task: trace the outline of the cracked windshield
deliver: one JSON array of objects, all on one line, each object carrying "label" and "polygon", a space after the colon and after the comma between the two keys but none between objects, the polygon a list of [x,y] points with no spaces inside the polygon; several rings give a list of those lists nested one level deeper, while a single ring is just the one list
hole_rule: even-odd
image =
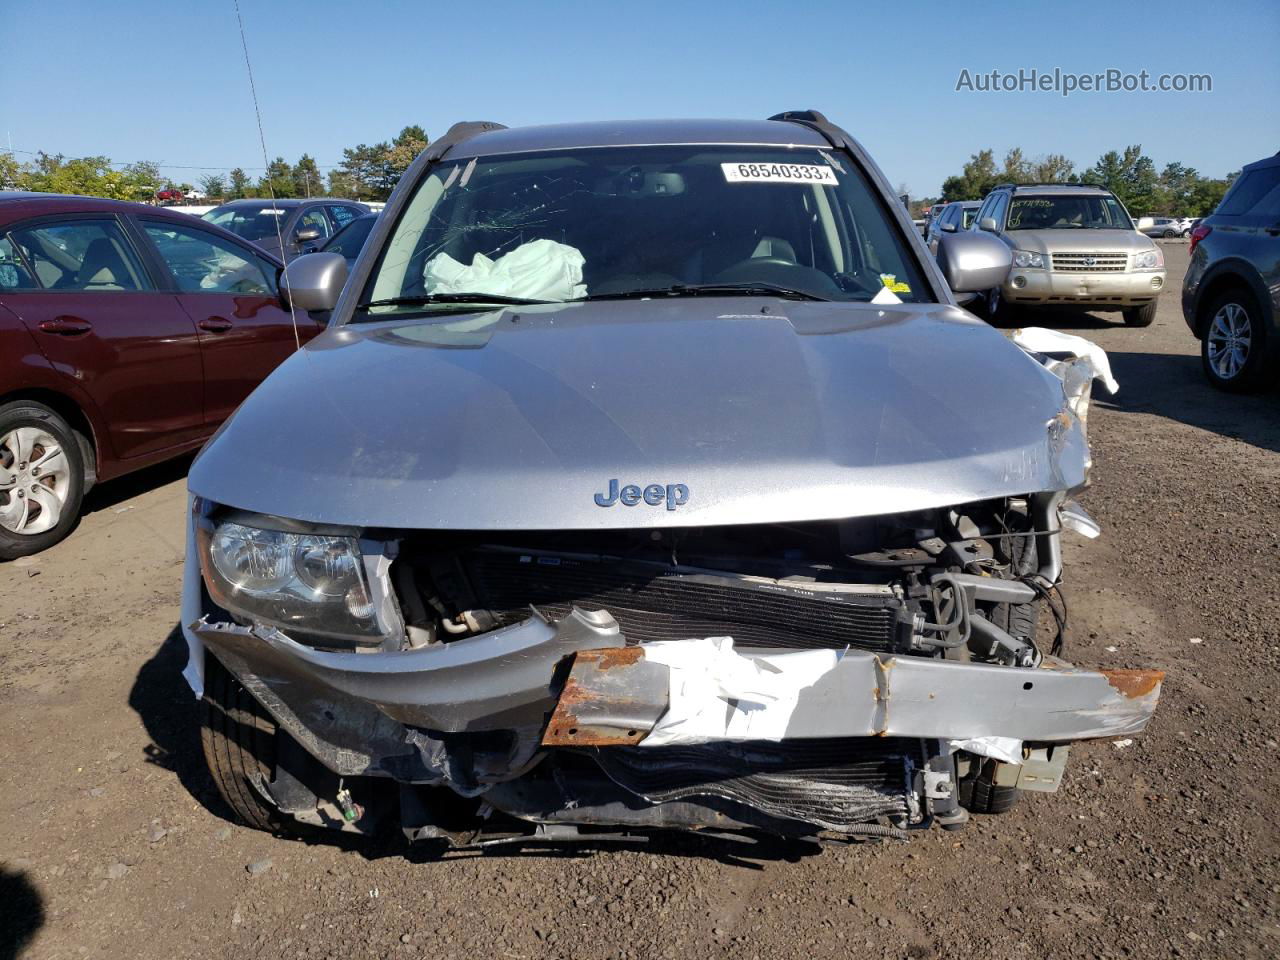
[{"label": "cracked windshield", "polygon": [[845,160],[821,150],[685,147],[607,148],[463,159],[438,165],[409,202],[362,295],[356,321],[457,308],[458,304],[548,302],[705,294],[771,293],[796,299],[891,303],[933,299],[904,250],[904,239],[860,173]]}]

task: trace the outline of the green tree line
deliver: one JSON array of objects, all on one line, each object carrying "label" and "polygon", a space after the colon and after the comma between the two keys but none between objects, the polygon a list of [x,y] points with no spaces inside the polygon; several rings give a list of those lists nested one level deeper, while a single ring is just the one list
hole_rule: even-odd
[{"label": "green tree line", "polygon": [[1205,216],[1212,212],[1238,173],[1231,173],[1223,178],[1209,178],[1178,162],[1169,163],[1159,172],[1152,160],[1142,153],[1141,145],[1130,145],[1119,151],[1107,151],[1090,167],[1078,172],[1072,161],[1062,154],[1050,154],[1034,159],[1027,158],[1019,147],[1008,150],[1001,165],[996,163],[993,150],[987,149],[971,155],[959,174],[946,178],[943,183],[941,201],[980,200],[995,186],[1002,183],[1091,183],[1107,187],[1122,201],[1132,216],[1161,215],[1195,217]]},{"label": "green tree line", "polygon": [[[278,156],[259,177],[253,178],[242,168],[232,169],[227,175],[213,174],[197,179],[200,187],[212,201],[271,196],[286,198],[329,195],[364,200],[386,200],[405,170],[430,141],[421,125],[405,126],[393,140],[343,149],[343,162],[323,175],[313,157],[305,153],[293,164]],[[193,185],[164,178],[157,164],[144,162],[119,166],[103,156],[72,158],[39,152],[31,162],[20,162],[12,153],[0,153],[0,189],[84,195],[145,202],[164,189],[193,190]]]}]

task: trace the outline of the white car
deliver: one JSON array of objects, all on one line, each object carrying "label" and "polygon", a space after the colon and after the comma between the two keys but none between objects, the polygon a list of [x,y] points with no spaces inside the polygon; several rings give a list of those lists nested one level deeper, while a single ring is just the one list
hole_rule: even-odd
[{"label": "white car", "polygon": [[185,192],[184,197],[187,200],[194,200],[201,201],[206,200],[208,196],[205,192],[198,189],[193,189]]}]

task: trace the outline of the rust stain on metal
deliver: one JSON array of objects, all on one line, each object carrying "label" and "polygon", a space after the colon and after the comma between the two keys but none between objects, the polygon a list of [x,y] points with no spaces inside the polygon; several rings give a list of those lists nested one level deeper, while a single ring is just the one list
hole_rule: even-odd
[{"label": "rust stain on metal", "polygon": [[612,728],[602,728],[592,727],[582,723],[576,715],[568,712],[562,712],[558,706],[542,738],[543,746],[588,746],[601,747],[634,745],[640,742],[649,731],[639,729],[622,731]]},{"label": "rust stain on metal", "polygon": [[607,648],[596,650],[579,651],[575,658],[575,666],[580,662],[593,662],[598,670],[605,671],[615,667],[627,666],[632,665],[644,659],[644,649],[638,645],[629,647]]},{"label": "rust stain on metal", "polygon": [[[542,739],[543,746],[619,746],[632,745],[641,741],[648,731],[644,729],[621,730],[610,727],[594,727],[578,717],[578,708],[601,701],[600,695],[581,685],[571,674],[565,683]],[[573,669],[577,669],[581,660],[601,671],[633,664],[643,659],[643,651],[639,646],[585,651],[576,653]]]},{"label": "rust stain on metal", "polygon": [[1100,671],[1107,680],[1109,684],[1127,698],[1134,699],[1145,696],[1161,685],[1165,675],[1162,670],[1142,669],[1105,669]]}]

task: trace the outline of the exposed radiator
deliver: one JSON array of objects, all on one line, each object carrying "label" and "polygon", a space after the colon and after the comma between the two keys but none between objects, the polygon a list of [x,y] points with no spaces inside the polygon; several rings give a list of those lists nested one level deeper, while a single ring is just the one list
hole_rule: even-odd
[{"label": "exposed radiator", "polygon": [[839,740],[791,740],[784,743],[722,743],[703,746],[651,748],[637,747],[608,748],[592,754],[595,760],[612,780],[627,790],[653,803],[711,797],[742,804],[773,816],[794,819],[836,831],[883,816],[906,815],[909,810],[907,798],[915,771],[925,763],[921,741],[891,738],[860,738]]},{"label": "exposed radiator", "polygon": [[565,616],[574,605],[586,610],[605,609],[615,618],[630,643],[730,635],[739,647],[842,648],[846,646],[875,651],[902,650],[909,642],[909,622],[900,616],[903,604],[898,597],[881,588],[841,589],[707,573],[676,572],[660,564],[603,558],[545,554],[481,547],[461,554],[460,562],[474,596],[475,606],[496,612],[504,624],[526,618],[531,605],[555,619]]}]

